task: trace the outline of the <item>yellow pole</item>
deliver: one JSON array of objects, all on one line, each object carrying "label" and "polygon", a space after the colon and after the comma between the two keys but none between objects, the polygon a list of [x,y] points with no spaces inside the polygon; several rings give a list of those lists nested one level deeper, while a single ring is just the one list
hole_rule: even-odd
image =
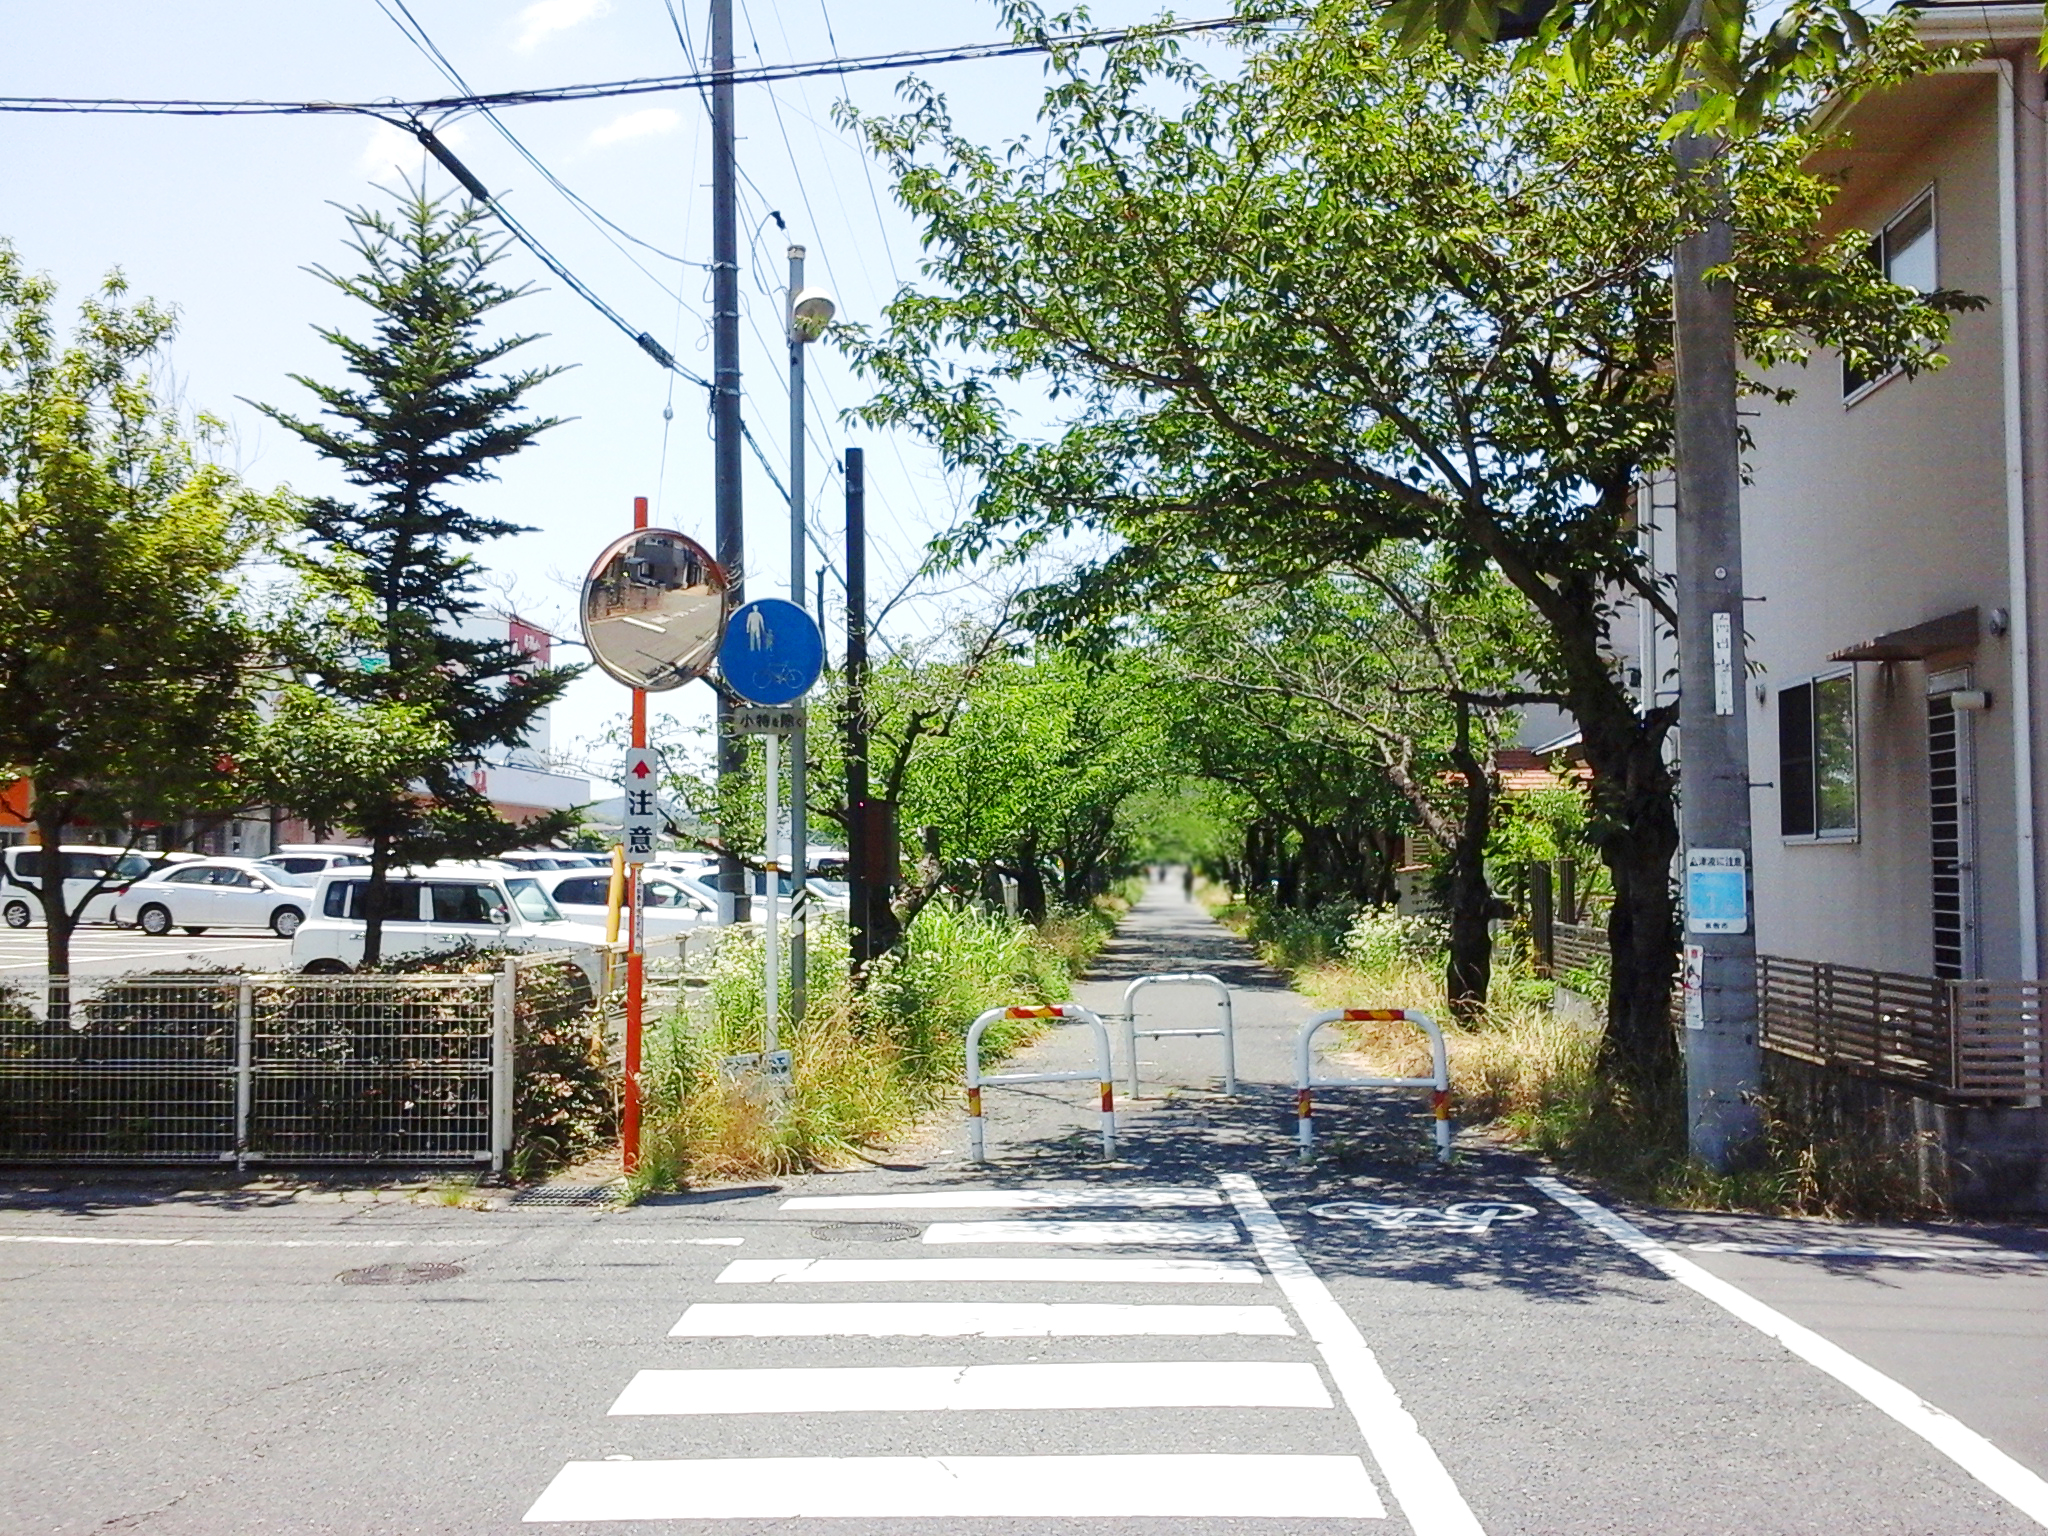
[{"label": "yellow pole", "polygon": [[606,943],[615,943],[619,936],[622,906],[625,888],[625,866],[623,845],[615,845],[612,851],[610,876],[607,901]]}]

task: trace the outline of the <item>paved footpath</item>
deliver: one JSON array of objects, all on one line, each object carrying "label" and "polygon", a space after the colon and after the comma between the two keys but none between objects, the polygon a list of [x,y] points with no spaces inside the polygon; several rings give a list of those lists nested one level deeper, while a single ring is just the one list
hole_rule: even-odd
[{"label": "paved footpath", "polygon": [[[1242,1093],[1224,1097],[1215,1038],[1141,1042],[1142,1096],[1120,1102],[1117,1159],[1100,1160],[1093,1081],[987,1090],[989,1163],[969,1165],[957,1124],[920,1152],[838,1173],[680,1196],[622,1213],[80,1193],[0,1195],[0,1532],[341,1532],[658,1531],[860,1536],[1416,1533],[2012,1533],[2048,1529],[2048,1261],[2038,1232],[1976,1228],[1874,1229],[1623,1212],[1469,1137],[1449,1168],[1432,1159],[1421,1093],[1330,1094],[1323,1156],[1305,1171],[1292,1158],[1291,1040],[1308,1007],[1174,890],[1155,888],[1127,922],[1079,999],[1107,1011],[1136,975],[1200,968],[1231,986]],[[1094,1056],[1084,1029],[1060,1028],[1002,1071],[1087,1070]],[[1150,992],[1141,1010],[1162,1028],[1206,1026],[1218,1007],[1192,988]]]}]

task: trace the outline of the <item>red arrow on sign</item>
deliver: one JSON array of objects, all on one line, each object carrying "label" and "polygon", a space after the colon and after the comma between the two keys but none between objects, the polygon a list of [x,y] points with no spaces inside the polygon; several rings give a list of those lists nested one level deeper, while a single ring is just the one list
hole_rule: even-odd
[{"label": "red arrow on sign", "polygon": [[635,763],[631,771],[634,777],[644,779],[651,771],[647,762],[644,759]]}]

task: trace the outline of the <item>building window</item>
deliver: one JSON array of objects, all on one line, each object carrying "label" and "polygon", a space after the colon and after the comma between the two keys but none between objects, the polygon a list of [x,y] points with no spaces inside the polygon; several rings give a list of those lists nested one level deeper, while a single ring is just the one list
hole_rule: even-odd
[{"label": "building window", "polygon": [[[1933,292],[1938,286],[1934,193],[1930,187],[1873,236],[1868,249],[1871,260],[1890,281],[1923,294]],[[1841,365],[1844,400],[1852,400],[1894,375],[1895,369],[1879,375],[1864,374],[1844,358]]]},{"label": "building window", "polygon": [[1853,672],[1844,671],[1786,687],[1779,691],[1779,783],[1782,835],[1789,839],[1843,839],[1856,837],[1858,804],[1855,687]]}]

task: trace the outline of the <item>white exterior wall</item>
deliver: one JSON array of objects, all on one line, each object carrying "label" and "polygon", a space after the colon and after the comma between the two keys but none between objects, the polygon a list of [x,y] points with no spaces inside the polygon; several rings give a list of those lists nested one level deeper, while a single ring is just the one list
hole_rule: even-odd
[{"label": "white exterior wall", "polygon": [[[1939,283],[1988,298],[1986,309],[1954,317],[1946,369],[1911,380],[1894,378],[1844,406],[1837,358],[1820,352],[1806,369],[1779,369],[1768,382],[1799,391],[1790,405],[1746,404],[1753,443],[1743,513],[1746,586],[1750,660],[1766,695],[1750,699],[1752,779],[1774,785],[1778,775],[1777,690],[1842,666],[1827,657],[1860,641],[1975,605],[1985,619],[2008,602],[1997,94],[1994,78],[1979,76],[1917,146],[1851,171],[1836,212],[1845,224],[1876,229],[1931,184],[1935,187]],[[1926,975],[1933,973],[1925,702],[1928,664],[1856,662],[1860,832],[1854,841],[1813,843],[1781,838],[1777,788],[1759,788],[1754,796],[1754,883],[1759,951]],[[2009,643],[1985,629],[1970,661],[1972,686],[1992,690],[1993,709],[1974,717],[1979,975],[2018,975]]]}]

